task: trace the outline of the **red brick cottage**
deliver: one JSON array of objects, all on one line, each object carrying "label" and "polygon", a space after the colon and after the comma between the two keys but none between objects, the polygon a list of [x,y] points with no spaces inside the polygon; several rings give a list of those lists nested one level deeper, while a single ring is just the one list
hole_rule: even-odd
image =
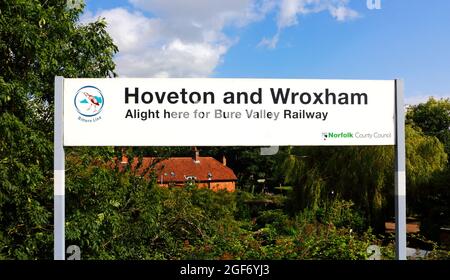
[{"label": "red brick cottage", "polygon": [[[201,188],[207,188],[216,191],[221,190],[234,191],[237,178],[232,169],[226,166],[226,159],[224,156],[221,162],[211,157],[201,157],[196,149],[192,157],[173,157],[161,160],[153,157],[144,157],[138,169],[144,171],[144,170],[153,171],[157,179],[157,183],[161,186],[166,187],[173,187],[184,186],[187,184],[194,183]],[[135,168],[137,164],[137,159],[133,162],[132,167]],[[128,163],[126,158],[122,159],[123,165]]]}]

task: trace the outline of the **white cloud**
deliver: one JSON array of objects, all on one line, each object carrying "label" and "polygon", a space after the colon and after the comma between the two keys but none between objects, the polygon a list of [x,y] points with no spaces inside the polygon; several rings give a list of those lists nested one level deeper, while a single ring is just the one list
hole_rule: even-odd
[{"label": "white cloud", "polygon": [[281,0],[279,3],[279,12],[277,21],[277,25],[279,29],[281,29],[292,26],[298,24],[298,17],[304,15],[313,13],[317,13],[327,11],[338,21],[343,21],[352,19],[360,15],[356,11],[348,7],[349,0]]},{"label": "white cloud", "polygon": [[226,35],[224,30],[229,27],[240,28],[254,22],[264,19],[268,13],[275,12],[277,16],[277,33],[272,38],[264,38],[259,45],[274,49],[279,41],[281,29],[298,24],[298,17],[304,14],[328,10],[333,17],[340,21],[351,19],[357,16],[357,12],[347,7],[347,0],[232,0],[222,1],[200,0],[128,0],[132,5],[131,9],[119,8],[107,10],[101,10],[94,14],[86,12],[81,19],[82,23],[93,21],[100,17],[105,18],[108,23],[108,31],[119,48],[119,53],[115,56],[119,76],[149,77],[205,77],[211,75],[219,64],[223,61],[223,57],[229,49],[237,40]]},{"label": "white cloud", "polygon": [[297,17],[297,15],[301,10],[300,4],[301,5],[303,1],[291,0],[282,0],[280,4],[277,23],[279,29],[280,28],[284,28],[298,24]]},{"label": "white cloud", "polygon": [[275,49],[278,43],[280,33],[279,32],[272,37],[273,38],[268,38],[264,37],[258,44],[258,47],[266,47],[270,49]]},{"label": "white cloud", "polygon": [[[119,48],[119,52],[116,56],[117,71],[120,76],[149,77],[203,77],[211,75],[215,69],[221,62],[225,53],[236,40],[225,35],[223,29],[228,26],[239,28],[257,20],[261,20],[264,16],[273,6],[273,0],[256,1],[252,0],[231,0],[225,1],[195,0],[188,1],[182,0],[148,0],[130,0],[134,7],[134,12],[121,8],[99,11],[94,15],[88,12],[82,17],[81,22],[93,21],[100,17],[105,18],[108,23],[108,31]],[[149,12],[154,16],[148,17],[142,12]]]},{"label": "white cloud", "polygon": [[213,72],[215,68],[220,62],[228,47],[220,45],[215,45],[204,43],[187,43],[175,38],[174,40],[169,43],[156,48],[150,48],[140,54],[130,53],[123,53],[116,57],[117,66],[120,71],[121,76],[136,77],[203,77],[207,76]]},{"label": "white cloud", "polygon": [[123,8],[114,8],[116,9],[100,11],[97,15],[88,14],[81,18],[81,22],[88,22],[100,18],[105,18],[108,23],[107,31],[111,35],[121,52],[127,53],[134,52],[139,52],[146,49],[160,40],[161,27],[160,20],[147,18],[139,12],[130,12]]},{"label": "white cloud", "polygon": [[303,15],[328,11],[332,17],[339,21],[347,21],[359,17],[359,13],[356,11],[348,7],[349,0],[282,0],[278,3],[277,32],[271,39],[263,38],[259,45],[260,46],[266,46],[270,48],[275,48],[279,40],[281,31],[286,28],[297,25],[299,17]]},{"label": "white cloud", "polygon": [[330,7],[329,9],[330,13],[336,20],[340,21],[344,21],[354,19],[358,17],[360,15],[355,11],[353,10],[343,6],[338,6],[340,7]]}]

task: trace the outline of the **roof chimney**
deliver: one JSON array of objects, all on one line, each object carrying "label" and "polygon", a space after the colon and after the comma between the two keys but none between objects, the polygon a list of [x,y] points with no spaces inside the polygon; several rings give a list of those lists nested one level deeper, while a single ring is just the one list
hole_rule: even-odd
[{"label": "roof chimney", "polygon": [[128,163],[128,158],[124,155],[123,155],[121,160],[121,164],[123,165],[127,165]]},{"label": "roof chimney", "polygon": [[122,147],[121,150],[122,155],[121,162],[119,162],[123,165],[127,165],[128,163],[128,157],[127,157],[125,148]]},{"label": "roof chimney", "polygon": [[200,162],[199,149],[198,151],[197,147],[193,147],[193,159],[195,163],[200,163]]},{"label": "roof chimney", "polygon": [[223,155],[222,158],[222,162],[225,167],[227,165],[227,161],[225,155]]}]

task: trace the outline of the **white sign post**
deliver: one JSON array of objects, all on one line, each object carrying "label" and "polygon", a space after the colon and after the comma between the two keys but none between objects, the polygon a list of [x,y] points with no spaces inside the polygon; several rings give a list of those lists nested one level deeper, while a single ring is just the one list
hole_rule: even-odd
[{"label": "white sign post", "polygon": [[396,111],[396,132],[395,173],[395,214],[396,218],[395,222],[396,236],[396,258],[399,260],[406,260],[406,214],[406,166],[405,161],[406,157],[405,140],[405,120],[404,97],[404,86],[402,80],[395,80]]},{"label": "white sign post", "polygon": [[312,80],[290,79],[216,79],[212,78],[172,79],[66,79],[56,76],[55,83],[55,259],[64,259],[64,146],[277,146],[282,145],[341,146],[396,145],[396,199],[397,259],[405,259],[406,246],[405,219],[405,158],[403,93],[402,82],[395,80]]},{"label": "white sign post", "polygon": [[55,105],[54,127],[54,260],[65,260],[65,159],[63,143],[64,134],[63,133],[64,128],[63,117],[64,79],[61,77],[55,77],[55,98],[54,103]]}]

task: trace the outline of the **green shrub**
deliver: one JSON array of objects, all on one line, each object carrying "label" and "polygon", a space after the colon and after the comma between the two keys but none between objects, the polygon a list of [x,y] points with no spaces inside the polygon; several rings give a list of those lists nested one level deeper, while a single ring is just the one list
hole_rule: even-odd
[{"label": "green shrub", "polygon": [[338,200],[334,201],[326,208],[325,213],[324,222],[333,224],[337,227],[345,227],[350,228],[354,231],[362,232],[366,227],[365,220],[361,214],[353,208],[354,204],[352,201]]},{"label": "green shrub", "polygon": [[363,260],[367,258],[367,249],[369,245],[373,244],[375,237],[369,233],[359,235],[345,228],[338,229],[333,226],[316,225],[313,231],[300,233],[297,242],[300,259],[322,259],[345,260]]},{"label": "green shrub", "polygon": [[280,209],[270,210],[262,211],[256,219],[256,224],[257,228],[262,228],[270,226],[274,229],[276,233],[280,235],[284,235],[292,233],[292,223],[288,216]]}]

